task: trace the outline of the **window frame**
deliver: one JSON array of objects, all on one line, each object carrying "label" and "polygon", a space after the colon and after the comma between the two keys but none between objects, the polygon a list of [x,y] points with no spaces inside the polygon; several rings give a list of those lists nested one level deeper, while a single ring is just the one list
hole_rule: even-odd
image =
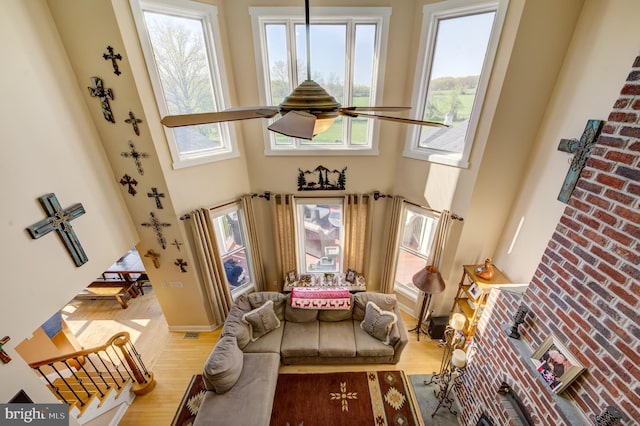
[{"label": "window frame", "polygon": [[218,240],[222,237],[219,234],[220,230],[216,219],[235,211],[239,217],[240,229],[242,233],[244,245],[242,249],[246,251],[247,267],[249,270],[250,279],[249,283],[243,285],[235,289],[232,289],[223,268],[223,276],[226,284],[234,299],[241,295],[255,290],[256,286],[255,279],[255,274],[253,262],[253,254],[248,243],[248,229],[246,225],[246,216],[241,204],[238,200],[223,206],[211,209],[209,213],[212,222],[218,250],[217,254],[222,265],[224,266],[223,256],[220,249]]},{"label": "window frame", "polygon": [[[371,91],[375,94],[370,99],[371,105],[381,105],[383,92],[389,24],[391,12],[391,7],[311,7],[310,12],[310,24],[344,24],[349,22],[353,25],[362,24],[377,24],[377,31],[373,64],[373,74]],[[261,105],[270,105],[270,84],[267,60],[268,60],[265,28],[266,24],[286,24],[294,28],[296,24],[304,24],[304,8],[296,7],[249,7],[251,19],[260,99]],[[329,156],[336,155],[344,156],[357,155],[378,155],[379,124],[377,120],[370,120],[368,131],[370,145],[351,145],[349,140],[340,146],[332,145],[319,145],[300,144],[298,139],[292,138],[293,144],[289,146],[275,146],[275,134],[267,129],[271,121],[266,121],[262,124],[265,143],[264,156],[296,156],[319,155]],[[290,93],[296,86],[296,72],[291,50],[296,36],[287,29],[287,36],[290,83]],[[348,56],[352,50],[354,35],[347,39],[347,54],[346,63],[350,64],[352,58]],[[350,78],[353,84],[352,76],[347,72],[344,79]],[[350,120],[350,117],[342,116],[343,120]],[[351,70],[351,65],[346,66]]]},{"label": "window frame", "polygon": [[[406,203],[403,203],[401,226],[397,243],[397,255],[395,260],[396,264],[396,274],[394,277],[394,291],[406,297],[414,302],[418,300],[419,290],[397,280],[398,269],[401,253],[405,251],[426,261],[423,267],[427,265],[433,253],[433,244],[439,221],[441,217],[440,213],[435,212],[428,209]],[[431,240],[427,249],[426,255],[410,248],[403,248],[403,241],[407,219],[408,212],[423,216],[428,220],[431,219],[434,221],[433,226],[433,230],[429,235]],[[421,244],[424,244],[424,234],[421,240]],[[411,271],[412,274],[417,273],[419,269],[414,270],[416,271]],[[423,226],[423,233],[425,229]]]},{"label": "window frame", "polygon": [[[327,272],[328,273],[340,273],[345,271],[343,267],[345,236],[345,217],[346,201],[345,197],[336,196],[338,197],[311,197],[307,198],[303,197],[298,197],[294,198],[295,214],[295,229],[297,265],[299,273],[303,274]],[[323,204],[339,204],[342,208],[340,232],[339,238],[340,242],[339,249],[339,262],[340,268],[336,271],[319,271],[307,270],[305,245],[306,237],[304,225],[304,217],[299,214],[301,206],[310,204],[314,205]]]},{"label": "window frame", "polygon": [[486,93],[496,55],[505,18],[509,0],[484,1],[480,0],[449,0],[423,6],[423,16],[421,34],[416,72],[414,79],[412,105],[417,117],[423,117],[430,79],[438,27],[437,23],[441,20],[495,11],[495,16],[474,101],[465,138],[462,153],[448,152],[419,146],[419,138],[421,131],[420,126],[412,126],[408,129],[403,156],[416,159],[462,168],[468,168],[470,155],[476,139],[479,119],[484,106]]},{"label": "window frame", "polygon": [[[219,111],[226,109],[230,104],[230,100],[219,25],[218,20],[218,10],[216,6],[190,1],[186,2],[174,0],[130,0],[130,5],[145,63],[160,117],[169,115],[160,78],[156,66],[155,58],[148,34],[144,15],[144,11],[198,20],[202,22],[214,99]],[[163,126],[167,143],[171,156],[173,169],[177,169],[239,157],[240,153],[238,149],[235,127],[229,123],[223,122],[220,126],[222,148],[204,150],[200,153],[184,154],[180,152],[173,129]]]}]

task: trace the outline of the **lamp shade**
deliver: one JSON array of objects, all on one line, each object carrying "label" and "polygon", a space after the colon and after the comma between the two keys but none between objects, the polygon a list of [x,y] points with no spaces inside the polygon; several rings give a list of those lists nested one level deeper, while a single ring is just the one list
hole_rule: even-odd
[{"label": "lamp shade", "polygon": [[415,274],[412,278],[413,284],[420,290],[428,294],[434,294],[442,292],[445,288],[445,283],[440,273],[436,267],[428,265]]}]

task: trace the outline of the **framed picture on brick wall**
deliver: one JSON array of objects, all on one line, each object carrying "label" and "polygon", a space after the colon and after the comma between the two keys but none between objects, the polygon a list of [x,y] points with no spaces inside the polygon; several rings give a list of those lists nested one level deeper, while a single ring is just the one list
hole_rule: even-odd
[{"label": "framed picture on brick wall", "polygon": [[579,375],[583,373],[586,369],[580,362],[559,339],[552,334],[547,337],[533,354],[532,359],[538,373],[548,386],[551,391],[557,394],[565,390]]}]

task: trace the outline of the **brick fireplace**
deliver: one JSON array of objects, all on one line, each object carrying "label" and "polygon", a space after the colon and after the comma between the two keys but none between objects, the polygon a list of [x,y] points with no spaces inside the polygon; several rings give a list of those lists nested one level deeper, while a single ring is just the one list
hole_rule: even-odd
[{"label": "brick fireplace", "polygon": [[[498,391],[504,381],[522,401],[534,423],[544,425],[563,425],[594,424],[593,417],[610,405],[617,407],[623,415],[622,424],[631,425],[640,421],[640,248],[640,59],[638,56],[617,100],[528,288],[524,294],[496,291],[490,295],[475,338],[475,348],[470,351],[469,363],[462,388],[458,392],[463,425],[476,425],[482,416],[491,420],[495,426],[523,424],[514,418]],[[536,371],[530,359],[531,354],[551,332],[557,336],[587,369],[561,395],[554,395]],[[513,323],[513,316],[521,303],[531,311],[520,330],[522,336],[519,341],[507,337],[505,330]]]}]

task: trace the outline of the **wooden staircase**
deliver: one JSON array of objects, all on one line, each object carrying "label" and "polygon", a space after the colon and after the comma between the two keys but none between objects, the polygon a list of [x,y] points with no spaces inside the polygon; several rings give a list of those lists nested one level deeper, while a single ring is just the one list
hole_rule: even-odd
[{"label": "wooden staircase", "polygon": [[84,424],[118,407],[121,416],[136,396],[150,392],[155,386],[154,374],[147,370],[141,359],[140,355],[132,344],[128,333],[122,332],[113,336],[102,346],[68,354],[30,364],[59,400],[69,405],[69,412],[80,424]]}]

